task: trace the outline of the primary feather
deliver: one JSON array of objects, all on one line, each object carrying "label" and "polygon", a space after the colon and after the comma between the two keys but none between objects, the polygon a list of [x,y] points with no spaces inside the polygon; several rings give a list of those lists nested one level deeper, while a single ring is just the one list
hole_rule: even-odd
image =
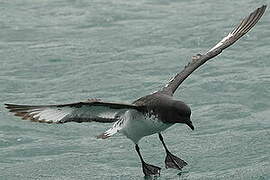
[{"label": "primary feather", "polygon": [[225,37],[212,48],[204,54],[203,55],[199,54],[196,54],[198,55],[192,57],[192,61],[179,73],[169,81],[169,83],[164,86],[160,91],[161,92],[168,95],[172,96],[176,90],[185,79],[194,71],[199,67],[209,60],[218,55],[225,49],[233,44],[240,38],[250,30],[259,20],[265,11],[266,7],[266,5],[261,6],[263,7],[258,8],[248,16],[242,20],[240,24],[235,28]]}]

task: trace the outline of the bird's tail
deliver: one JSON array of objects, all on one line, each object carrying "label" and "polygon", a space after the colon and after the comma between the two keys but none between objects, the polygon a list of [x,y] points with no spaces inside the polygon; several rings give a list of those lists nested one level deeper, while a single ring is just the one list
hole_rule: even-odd
[{"label": "bird's tail", "polygon": [[121,130],[123,126],[124,119],[119,119],[121,120],[116,121],[113,126],[113,127],[109,129],[103,133],[97,136],[98,139],[106,139],[112,136]]}]

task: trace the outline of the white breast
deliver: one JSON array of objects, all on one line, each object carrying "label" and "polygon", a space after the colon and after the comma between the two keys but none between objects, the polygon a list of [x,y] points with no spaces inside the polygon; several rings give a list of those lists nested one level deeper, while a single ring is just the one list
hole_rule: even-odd
[{"label": "white breast", "polygon": [[139,143],[138,142],[142,137],[151,135],[163,131],[173,125],[173,124],[164,123],[158,119],[153,116],[149,117],[145,117],[142,113],[140,113],[134,110],[130,110],[125,113],[125,120],[123,126],[120,131],[120,133],[122,133],[130,139],[135,143]]}]

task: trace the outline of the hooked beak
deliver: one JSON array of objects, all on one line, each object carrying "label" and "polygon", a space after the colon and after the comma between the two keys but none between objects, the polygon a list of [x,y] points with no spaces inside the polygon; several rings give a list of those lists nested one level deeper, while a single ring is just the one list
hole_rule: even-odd
[{"label": "hooked beak", "polygon": [[193,130],[194,130],[194,127],[191,121],[192,120],[188,120],[187,122],[186,120],[186,124]]}]

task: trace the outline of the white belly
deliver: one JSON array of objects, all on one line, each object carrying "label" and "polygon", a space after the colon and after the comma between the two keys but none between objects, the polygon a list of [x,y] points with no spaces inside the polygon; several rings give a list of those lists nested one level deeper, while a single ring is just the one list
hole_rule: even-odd
[{"label": "white belly", "polygon": [[173,125],[174,124],[166,124],[154,117],[146,118],[143,114],[133,110],[130,110],[125,113],[125,120],[123,126],[119,132],[123,134],[133,141],[134,143],[138,143],[138,142],[142,137],[151,135],[163,131]]}]

